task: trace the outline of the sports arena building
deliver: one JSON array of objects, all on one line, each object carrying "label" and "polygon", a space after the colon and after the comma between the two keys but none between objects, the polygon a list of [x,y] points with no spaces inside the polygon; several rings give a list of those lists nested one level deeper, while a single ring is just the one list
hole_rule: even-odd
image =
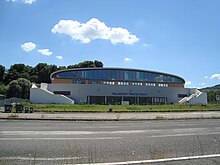
[{"label": "sports arena building", "polygon": [[75,69],[60,70],[51,74],[51,84],[42,83],[40,89],[33,85],[30,91],[30,101],[33,103],[38,103],[79,104],[101,104],[105,105],[112,104],[137,104],[141,105],[168,104],[178,103],[183,104],[207,104],[207,94],[196,89],[184,88],[185,80],[178,76],[170,74],[152,71],[135,69],[119,68],[79,68]]}]

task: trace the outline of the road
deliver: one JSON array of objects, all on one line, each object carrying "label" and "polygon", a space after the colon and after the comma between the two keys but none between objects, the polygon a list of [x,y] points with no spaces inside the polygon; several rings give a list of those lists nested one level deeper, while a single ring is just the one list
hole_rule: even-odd
[{"label": "road", "polygon": [[[172,165],[183,164],[220,164],[220,120],[214,119],[198,120],[171,120],[137,121],[117,121],[113,122],[95,121],[91,122],[55,121],[30,121],[23,120],[19,121],[7,120],[0,120],[0,164],[67,164],[100,163],[120,162],[131,161],[145,161],[145,164],[152,164],[148,162],[156,159],[156,164],[163,165],[168,164]],[[178,161],[172,161],[173,158],[178,158]]]}]

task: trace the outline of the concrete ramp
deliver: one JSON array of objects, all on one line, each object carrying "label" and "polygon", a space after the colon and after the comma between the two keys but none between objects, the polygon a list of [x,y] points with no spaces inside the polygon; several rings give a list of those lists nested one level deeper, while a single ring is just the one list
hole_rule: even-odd
[{"label": "concrete ramp", "polygon": [[43,84],[43,88],[41,88],[35,87],[37,86],[33,84],[31,89],[30,90],[30,102],[34,104],[74,104],[74,100],[71,99],[66,96],[59,94],[54,94],[54,93],[50,91],[45,88],[45,84]]},{"label": "concrete ramp", "polygon": [[192,104],[190,105],[196,104],[200,104],[207,105],[207,94],[206,92],[202,92],[197,89],[191,89],[192,94],[190,96],[186,97],[185,97],[179,101],[179,104]]}]

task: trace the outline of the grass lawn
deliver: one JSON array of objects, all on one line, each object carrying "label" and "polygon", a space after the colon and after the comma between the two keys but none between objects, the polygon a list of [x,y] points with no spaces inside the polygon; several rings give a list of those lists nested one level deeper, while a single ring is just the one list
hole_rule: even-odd
[{"label": "grass lawn", "polygon": [[220,112],[220,104],[197,105],[181,105],[177,104],[161,105],[79,105],[49,104],[36,104],[24,103],[23,106],[33,107],[34,111],[37,112],[107,112],[111,107],[114,112],[177,112],[198,111],[214,111],[219,110]]}]

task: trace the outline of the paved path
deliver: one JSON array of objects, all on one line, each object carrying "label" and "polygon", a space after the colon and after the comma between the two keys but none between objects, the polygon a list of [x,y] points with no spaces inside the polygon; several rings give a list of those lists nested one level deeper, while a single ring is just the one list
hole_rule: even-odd
[{"label": "paved path", "polygon": [[0,113],[0,119],[20,119],[39,120],[83,120],[87,121],[100,120],[114,121],[121,120],[153,120],[174,119],[211,119],[215,118],[216,119],[220,119],[220,111],[211,111],[207,112],[165,112],[167,113],[157,112],[137,113],[34,113],[30,114],[22,113]]}]

